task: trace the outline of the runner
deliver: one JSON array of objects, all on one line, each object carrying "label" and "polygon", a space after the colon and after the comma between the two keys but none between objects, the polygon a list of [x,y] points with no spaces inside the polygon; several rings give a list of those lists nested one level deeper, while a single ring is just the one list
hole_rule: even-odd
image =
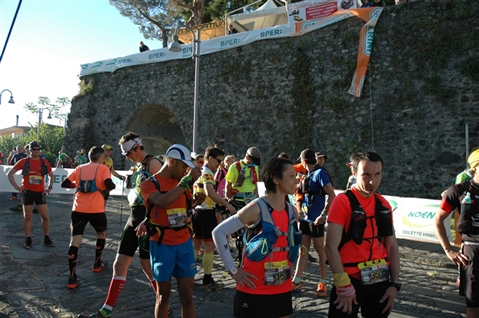
[{"label": "runner", "polygon": [[[35,141],[30,143],[31,157],[20,159],[8,173],[8,180],[17,191],[23,196],[22,200],[24,219],[24,228],[26,239],[24,246],[25,249],[30,249],[32,246],[31,231],[32,225],[33,203],[35,203],[42,220],[42,226],[44,234],[44,246],[53,247],[54,245],[49,236],[50,226],[50,222],[46,197],[53,189],[54,176],[49,162],[45,159],[40,158],[39,154],[41,147],[36,141]],[[19,187],[14,179],[14,174],[21,170],[23,176],[22,185]],[[49,175],[49,186],[45,190],[45,175]],[[23,147],[19,146],[18,149],[23,151]]]},{"label": "runner", "polygon": [[[168,305],[171,298],[172,276],[176,277],[180,302],[182,307],[182,317],[195,317],[196,313],[193,298],[194,277],[196,273],[196,267],[192,239],[187,224],[187,212],[191,203],[186,191],[193,189],[193,184],[201,176],[201,170],[192,163],[189,149],[181,145],[174,144],[166,152],[165,163],[158,174],[153,178],[141,183],[141,192],[149,213],[147,219],[137,227],[137,235],[142,236],[147,235],[147,227],[150,238],[150,255],[153,277],[157,283],[157,293],[155,309],[155,318],[168,317]],[[192,168],[185,177],[188,166]]]},{"label": "runner", "polygon": [[[119,145],[122,151],[122,155],[136,164],[134,168],[131,182],[132,188],[128,197],[130,206],[130,216],[126,223],[122,234],[115,261],[113,265],[113,276],[108,291],[107,297],[103,306],[98,312],[87,316],[81,315],[77,318],[94,317],[101,318],[110,317],[116,302],[124,286],[128,272],[129,267],[136,251],[139,247],[139,252],[140,262],[142,269],[156,293],[156,283],[153,278],[150,264],[149,245],[148,237],[137,238],[135,229],[144,219],[146,215],[146,209],[143,199],[141,195],[140,186],[141,181],[158,172],[162,165],[159,159],[148,154],[142,144],[140,136],[130,131],[119,139]],[[107,145],[101,147],[105,149]]]},{"label": "runner", "polygon": [[[297,228],[291,221],[295,219],[294,207],[283,200],[287,194],[294,194],[297,182],[295,171],[291,162],[280,158],[273,158],[265,166],[262,171],[261,177],[265,184],[266,190],[266,195],[250,203],[240,211],[217,226],[213,232],[213,238],[226,268],[233,279],[237,282],[234,303],[234,317],[248,318],[253,317],[270,318],[287,317],[293,313],[292,305],[291,264],[289,249],[291,245],[289,238],[290,230]],[[265,253],[262,260],[255,261],[246,256],[241,267],[237,268],[229,249],[229,244],[224,237],[237,231],[245,226],[248,226],[247,237],[251,239],[257,233],[266,231],[266,225],[264,214],[268,214],[273,224],[269,223],[273,233],[277,230],[281,231],[281,235],[277,235],[277,240],[270,253]]]},{"label": "runner", "polygon": [[97,236],[94,264],[92,268],[92,272],[101,272],[107,268],[107,262],[103,262],[101,258],[106,239],[107,219],[104,209],[104,193],[116,188],[110,177],[109,169],[98,162],[103,154],[103,149],[99,147],[95,146],[90,149],[89,154],[90,162],[76,168],[60,185],[64,188],[76,188],[71,217],[72,223],[70,244],[68,252],[68,258],[70,274],[66,288],[73,289],[78,287],[79,282],[76,273],[76,269],[79,249],[81,244],[85,228],[88,223],[95,229]]},{"label": "runner", "polygon": [[[327,270],[326,257],[324,245],[324,228],[329,209],[335,196],[334,190],[326,171],[320,167],[317,163],[314,150],[306,149],[301,152],[301,162],[308,173],[304,175],[301,181],[301,191],[303,198],[301,202],[300,221],[300,229],[302,232],[302,244],[306,250],[306,253],[301,253],[300,258],[296,265],[295,275],[293,279],[293,291],[301,291],[302,287],[301,279],[304,271],[307,266],[311,240],[319,256],[320,278],[316,291],[317,297],[323,297],[327,296],[326,276]],[[326,202],[326,194],[328,198]]]},{"label": "runner", "polygon": [[212,276],[215,246],[212,237],[212,231],[217,226],[218,222],[216,218],[216,212],[215,203],[225,208],[232,214],[236,213],[236,209],[215,191],[216,184],[214,178],[214,173],[220,165],[223,159],[224,153],[220,148],[207,147],[204,157],[204,163],[201,176],[195,184],[195,193],[202,193],[206,194],[206,200],[200,205],[196,206],[192,221],[194,235],[193,236],[195,255],[197,255],[203,243],[205,248],[202,263],[204,271],[203,284],[203,288],[208,291],[218,290],[224,288],[224,283],[215,281]]}]

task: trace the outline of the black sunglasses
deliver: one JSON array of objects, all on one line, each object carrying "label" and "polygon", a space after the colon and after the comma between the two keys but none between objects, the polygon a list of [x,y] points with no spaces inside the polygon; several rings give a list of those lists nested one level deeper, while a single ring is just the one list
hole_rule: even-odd
[{"label": "black sunglasses", "polygon": [[39,151],[42,149],[40,148],[31,148],[32,151]]},{"label": "black sunglasses", "polygon": [[219,163],[217,164],[221,164],[222,160],[221,160],[217,158],[213,158]]}]

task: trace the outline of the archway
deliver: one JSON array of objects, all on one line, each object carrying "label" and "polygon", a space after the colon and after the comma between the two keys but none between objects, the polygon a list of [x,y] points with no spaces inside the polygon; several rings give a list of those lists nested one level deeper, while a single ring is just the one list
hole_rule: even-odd
[{"label": "archway", "polygon": [[[140,108],[133,114],[128,126],[128,131],[132,131],[140,135],[144,146],[148,153],[154,155],[164,155],[169,147],[173,144],[177,143],[186,145],[186,141],[177,118],[167,107],[157,104],[146,104]],[[125,169],[129,169],[133,164],[130,160],[125,160]]]}]

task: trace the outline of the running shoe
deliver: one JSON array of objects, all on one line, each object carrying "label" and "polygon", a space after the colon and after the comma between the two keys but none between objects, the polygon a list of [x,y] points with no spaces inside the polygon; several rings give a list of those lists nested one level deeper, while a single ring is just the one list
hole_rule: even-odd
[{"label": "running shoe", "polygon": [[32,241],[31,239],[27,239],[25,242],[24,247],[26,249],[31,249],[32,245]]},{"label": "running shoe", "polygon": [[219,290],[223,289],[225,285],[221,282],[217,282],[213,279],[207,284],[203,283],[203,289],[206,291],[212,291]]},{"label": "running shoe", "polygon": [[292,292],[301,292],[302,288],[302,284],[301,281],[298,283],[294,283],[294,280],[292,283]]},{"label": "running shoe", "polygon": [[74,289],[78,287],[79,283],[78,278],[76,277],[69,277],[67,285],[68,290],[69,289]]},{"label": "running shoe", "polygon": [[96,313],[95,313],[88,315],[78,315],[77,318],[107,318],[111,317],[111,315],[107,316],[105,316],[99,311]]},{"label": "running shoe", "polygon": [[10,208],[11,211],[16,212],[23,212],[23,208],[22,205],[18,205],[12,208]]},{"label": "running shoe", "polygon": [[97,273],[107,269],[108,263],[109,262],[105,262],[101,261],[99,263],[95,264],[94,265],[92,268],[92,272],[96,272]]},{"label": "running shoe", "polygon": [[44,239],[44,245],[48,247],[54,247],[55,245],[49,237],[48,237]]},{"label": "running shoe", "polygon": [[8,199],[9,201],[13,201],[17,200],[17,196],[13,196]]},{"label": "running shoe", "polygon": [[327,285],[322,282],[320,282],[317,287],[316,294],[319,297],[326,297],[327,295]]}]

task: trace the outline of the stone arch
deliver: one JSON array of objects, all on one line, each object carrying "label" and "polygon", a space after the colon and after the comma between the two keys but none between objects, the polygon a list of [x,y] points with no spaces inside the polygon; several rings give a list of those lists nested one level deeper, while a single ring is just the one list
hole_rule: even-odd
[{"label": "stone arch", "polygon": [[[177,143],[185,145],[186,141],[177,117],[164,105],[156,104],[146,104],[135,111],[132,115],[127,126],[127,131],[132,131],[140,135],[147,152],[153,155],[164,155],[169,147],[173,144]],[[125,163],[125,170],[132,166],[132,161],[126,160]]]}]

